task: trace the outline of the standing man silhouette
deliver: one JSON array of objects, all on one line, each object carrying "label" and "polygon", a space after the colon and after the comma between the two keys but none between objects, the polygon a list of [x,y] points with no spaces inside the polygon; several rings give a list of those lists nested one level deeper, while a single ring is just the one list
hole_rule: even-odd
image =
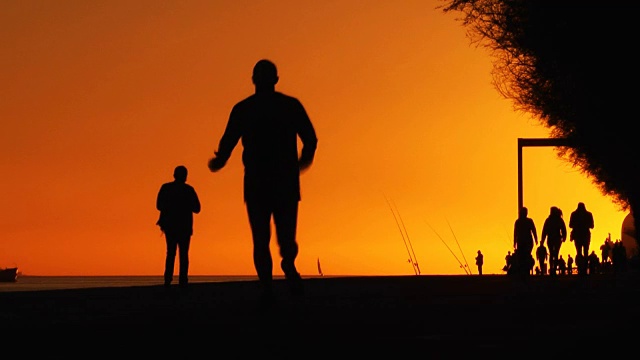
[{"label": "standing man silhouette", "polygon": [[156,207],[160,212],[160,217],[157,223],[165,234],[166,246],[166,254],[164,276],[164,286],[170,286],[173,278],[175,260],[177,251],[179,251],[179,286],[186,287],[188,283],[189,253],[190,242],[193,231],[193,213],[198,214],[202,208],[197,194],[194,188],[186,183],[188,172],[185,166],[180,165],[175,168],[173,173],[174,181],[162,184],[157,196]]},{"label": "standing man silhouette", "polygon": [[[276,91],[275,87],[279,79],[275,64],[263,58],[254,65],[252,79],[256,92],[237,103],[232,109],[227,125],[214,157],[209,160],[208,167],[213,173],[224,167],[237,143],[242,140],[243,149],[242,159],[244,166],[244,199],[252,233],[254,265],[263,290],[263,300],[270,302],[272,298],[272,276],[273,264],[269,246],[271,235],[271,220],[273,220],[281,258],[281,267],[293,295],[301,295],[303,291],[301,277],[296,267],[295,262],[299,249],[296,239],[298,210],[298,206],[301,199],[300,184],[300,173],[308,168],[313,162],[318,141],[315,130],[305,109],[298,99]],[[298,137],[301,141],[303,147],[298,155]]]},{"label": "standing man silhouette", "polygon": [[478,270],[478,274],[480,275],[484,274],[482,270],[484,261],[483,259],[483,255],[481,252],[481,250],[477,250],[477,255],[475,259]]}]

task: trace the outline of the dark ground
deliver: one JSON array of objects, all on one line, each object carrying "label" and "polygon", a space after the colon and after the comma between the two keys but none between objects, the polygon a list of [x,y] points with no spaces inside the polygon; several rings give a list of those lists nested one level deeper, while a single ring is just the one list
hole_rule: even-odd
[{"label": "dark ground", "polygon": [[[525,282],[507,275],[347,277],[305,279],[305,296],[300,299],[291,297],[283,280],[276,281],[277,302],[267,311],[259,306],[259,288],[257,282],[194,283],[185,292],[177,287],[168,290],[160,286],[14,292],[0,293],[0,329],[5,329],[2,338],[6,344],[28,339],[22,352],[46,354],[54,358],[110,356],[156,357],[183,354],[182,358],[205,354],[206,358],[248,358],[255,354],[283,358],[342,358],[347,356],[386,357],[415,356],[430,358],[461,358],[471,356],[511,357],[506,354],[526,349],[518,358],[558,358],[563,351],[575,355],[581,352],[595,357],[602,344],[611,344],[606,347],[607,358],[619,350],[626,349],[637,355],[639,334],[640,275],[635,273],[584,276],[532,276]],[[294,356],[286,356],[287,345],[295,348]],[[551,343],[538,356],[535,348]]]}]

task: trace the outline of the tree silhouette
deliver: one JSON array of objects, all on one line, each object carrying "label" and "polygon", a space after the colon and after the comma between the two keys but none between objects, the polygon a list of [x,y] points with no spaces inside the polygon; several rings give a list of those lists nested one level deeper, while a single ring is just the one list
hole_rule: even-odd
[{"label": "tree silhouette", "polygon": [[[639,33],[636,23],[636,8],[632,2],[618,0],[595,2],[573,0],[551,1],[507,0],[445,0],[441,9],[446,13],[455,11],[462,14],[461,21],[472,43],[487,48],[493,57],[493,83],[502,96],[513,101],[515,110],[530,114],[550,130],[551,138],[566,138],[571,146],[555,148],[558,158],[568,162],[588,177],[604,195],[609,197],[620,209],[640,213],[640,172],[634,170],[639,155],[640,141],[633,125],[637,118],[638,91],[640,68],[634,55]],[[635,216],[635,228],[640,230],[640,216]]]}]

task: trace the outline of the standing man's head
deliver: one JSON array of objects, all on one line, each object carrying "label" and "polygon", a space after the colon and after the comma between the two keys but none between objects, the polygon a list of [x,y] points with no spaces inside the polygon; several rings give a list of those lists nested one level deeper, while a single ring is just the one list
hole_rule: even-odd
[{"label": "standing man's head", "polygon": [[173,175],[174,179],[178,182],[186,182],[188,172],[186,167],[181,165],[175,168],[174,171]]},{"label": "standing man's head", "polygon": [[252,81],[255,86],[256,92],[270,91],[274,91],[279,78],[277,73],[277,69],[274,63],[269,60],[263,59],[258,61],[255,65],[253,69]]}]

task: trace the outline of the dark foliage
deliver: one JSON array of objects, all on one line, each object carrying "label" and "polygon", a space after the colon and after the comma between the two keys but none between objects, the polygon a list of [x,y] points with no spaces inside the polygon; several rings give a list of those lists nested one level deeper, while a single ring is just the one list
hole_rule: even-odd
[{"label": "dark foliage", "polygon": [[640,72],[635,56],[639,32],[635,19],[637,7],[631,2],[618,0],[594,2],[571,0],[554,1],[508,0],[450,0],[442,6],[444,12],[458,12],[472,42],[488,48],[494,57],[494,85],[504,97],[513,100],[515,109],[531,114],[549,129],[552,137],[569,139],[572,146],[556,148],[559,158],[569,162],[590,178],[599,189],[623,210],[640,209],[640,172],[635,171],[640,146],[634,124],[638,116],[634,108],[637,101]]}]

